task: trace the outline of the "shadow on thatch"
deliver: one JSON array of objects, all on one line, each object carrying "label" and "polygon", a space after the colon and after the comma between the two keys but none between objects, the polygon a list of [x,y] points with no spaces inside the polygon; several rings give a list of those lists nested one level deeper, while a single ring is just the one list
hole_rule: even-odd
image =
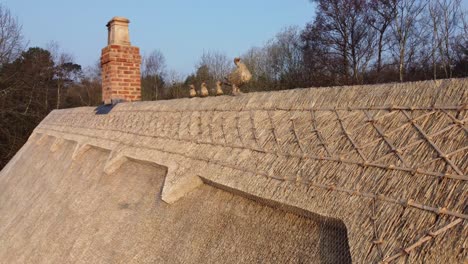
[{"label": "shadow on thatch", "polygon": [[319,253],[321,263],[344,263],[342,264],[352,263],[347,233],[347,228],[343,222],[335,219],[331,220],[335,223],[331,224],[328,222],[321,222],[324,228],[320,228]]},{"label": "shadow on thatch", "polygon": [[346,227],[343,221],[335,218],[327,217],[305,210],[301,208],[285,204],[279,203],[275,201],[261,198],[242,191],[227,187],[216,183],[204,178],[202,178],[205,184],[209,185],[222,190],[254,201],[272,208],[297,215],[311,220],[319,225],[319,237],[318,252],[320,260],[320,263],[339,263],[343,264],[352,263]]}]

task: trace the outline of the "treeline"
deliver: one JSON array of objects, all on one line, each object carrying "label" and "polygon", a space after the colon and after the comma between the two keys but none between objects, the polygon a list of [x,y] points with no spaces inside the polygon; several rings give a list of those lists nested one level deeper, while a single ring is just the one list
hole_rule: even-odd
[{"label": "treeline", "polygon": [[[283,30],[262,46],[251,48],[240,56],[252,73],[253,79],[247,86],[243,87],[244,91],[262,91],[288,89],[303,87],[315,87],[407,81],[460,77],[468,76],[468,26],[466,10],[462,9],[462,0],[315,0],[315,19],[302,27],[290,27]],[[101,103],[101,89],[100,68],[98,64],[84,69],[74,62],[72,55],[60,51],[58,45],[53,43],[45,48],[28,48],[19,23],[6,7],[0,5],[0,169],[4,166],[25,142],[34,128],[53,109],[81,106],[95,106]],[[178,72],[168,70],[164,55],[158,50],[144,56],[142,66],[142,100],[156,100],[189,97],[189,84],[194,84],[199,89],[202,82],[206,82],[209,88],[214,89],[216,80],[222,80],[234,68],[233,59],[222,52],[216,51],[205,52],[196,63],[194,73],[184,77]],[[224,94],[230,94],[230,89],[226,89]]]},{"label": "treeline", "polygon": [[61,52],[57,44],[52,43],[46,48],[33,47],[26,49],[27,44],[23,35],[21,26],[6,6],[0,6],[0,169],[7,163],[25,142],[33,130],[44,117],[54,109],[89,105],[98,105],[101,101],[101,83],[99,73],[99,68],[82,69],[82,67],[74,62],[73,57],[69,54]]},{"label": "treeline", "polygon": [[[253,47],[244,53],[241,57],[253,74],[253,81],[243,90],[254,91],[289,89],[300,87],[315,87],[425,80],[468,76],[468,34],[467,11],[463,9],[461,0],[315,0],[315,19],[302,28],[294,27],[286,28],[261,47]],[[174,74],[167,74],[165,70],[164,56],[156,50],[153,60],[147,61],[151,66],[159,65],[159,71],[146,71],[146,83],[142,90],[157,92],[158,96],[143,97],[149,100],[160,98],[167,99],[188,96],[188,84],[194,84],[199,89],[201,82],[208,82],[208,86],[214,88],[214,81],[222,79],[230,71],[233,64],[231,59],[221,52],[208,52],[202,55],[193,74],[182,80],[174,78]]]},{"label": "treeline", "polygon": [[64,54],[55,55],[48,50],[34,47],[20,53],[16,59],[2,64],[0,70],[0,169],[11,158],[24,143],[32,131],[43,118],[54,109],[73,107],[86,105],[88,106],[101,104],[101,87],[100,80],[93,70],[86,72],[68,56]]}]

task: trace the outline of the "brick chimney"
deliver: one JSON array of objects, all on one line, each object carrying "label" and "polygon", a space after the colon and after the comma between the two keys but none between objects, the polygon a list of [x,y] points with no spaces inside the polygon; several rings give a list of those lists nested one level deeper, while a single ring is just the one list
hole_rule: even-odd
[{"label": "brick chimney", "polygon": [[128,25],[130,21],[122,17],[114,17],[107,23],[108,31],[108,46],[102,49],[101,61],[102,71],[102,96],[104,104],[109,104],[119,100],[128,101],[137,101],[141,100],[141,78],[140,74],[141,58],[138,47],[131,46],[129,36]]}]

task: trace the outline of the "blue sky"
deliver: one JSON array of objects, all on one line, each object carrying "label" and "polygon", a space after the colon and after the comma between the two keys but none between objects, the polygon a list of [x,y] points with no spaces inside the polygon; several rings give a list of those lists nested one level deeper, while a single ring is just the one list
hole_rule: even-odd
[{"label": "blue sky", "polygon": [[132,44],[141,48],[142,53],[148,53],[155,49],[162,51],[165,56],[169,68],[187,74],[193,71],[194,65],[204,50],[222,51],[231,57],[241,54],[252,46],[260,46],[282,29],[288,26],[295,25],[302,27],[313,18],[314,6],[307,0],[237,0],[231,1],[201,0],[197,1],[167,0],[122,1],[94,0],[3,0],[3,4],[8,7],[23,25],[23,33],[29,41],[29,46],[43,46],[52,41],[56,41],[64,51],[73,54],[78,63],[85,66],[95,63],[100,55],[100,51],[107,43],[107,30],[105,26],[109,19],[115,16],[123,16],[131,19],[130,36]]}]

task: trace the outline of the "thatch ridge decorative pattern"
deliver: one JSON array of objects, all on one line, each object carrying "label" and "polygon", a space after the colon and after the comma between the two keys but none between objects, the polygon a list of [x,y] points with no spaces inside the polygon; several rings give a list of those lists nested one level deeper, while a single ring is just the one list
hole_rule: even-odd
[{"label": "thatch ridge decorative pattern", "polygon": [[[187,158],[214,164],[233,169],[244,173],[248,173],[262,176],[279,181],[296,183],[332,191],[342,192],[354,196],[359,196],[387,202],[397,204],[406,207],[412,207],[434,213],[440,215],[449,215],[464,219],[468,219],[468,215],[449,210],[446,208],[437,208],[418,203],[411,199],[395,199],[379,194],[362,192],[357,190],[348,189],[332,184],[321,184],[308,181],[303,179],[298,174],[295,178],[282,177],[260,171],[243,169],[242,167],[230,165],[229,163],[225,163],[218,161],[206,159],[194,156],[184,155],[177,152],[170,152],[156,147],[138,146],[132,146],[134,147],[152,149],[172,153],[170,154],[180,155]],[[73,133],[69,133],[72,134],[90,137],[93,137],[89,135]],[[62,131],[51,128],[48,131],[61,132]],[[106,138],[95,137],[93,138],[100,140]],[[72,126],[71,127],[79,128],[80,127]]]},{"label": "thatch ridge decorative pattern", "polygon": [[[340,156],[330,155],[317,155],[305,153],[303,150],[299,154],[295,153],[287,153],[282,150],[278,140],[276,129],[273,124],[271,129],[275,143],[278,148],[277,154],[289,157],[294,157],[333,161],[354,164],[364,167],[368,166],[410,172],[414,175],[416,173],[439,178],[443,177],[467,181],[468,176],[461,171],[448,157],[467,150],[468,146],[455,150],[449,153],[445,153],[438,148],[429,138],[437,136],[451,129],[459,127],[466,132],[464,125],[468,118],[460,120],[458,119],[453,123],[434,133],[428,135],[414,122],[420,119],[438,113],[443,113],[448,116],[447,112],[441,110],[452,109],[459,109],[459,111],[467,111],[466,106],[452,107],[432,109],[430,112],[413,119],[403,110],[388,110],[401,112],[408,120],[406,123],[385,134],[380,127],[376,123],[381,118],[373,119],[369,114],[368,109],[362,110],[369,119],[365,121],[371,123],[381,138],[372,142],[368,142],[362,146],[357,146],[351,136],[349,131],[343,126],[343,120],[336,110],[330,112],[336,113],[336,120],[340,125],[343,134],[351,144],[354,149],[359,155],[360,159],[349,159],[345,158],[349,153]],[[400,152],[425,141],[438,152],[439,157],[427,161],[421,165],[426,165],[440,159],[444,159],[453,169],[457,173],[451,174],[432,171],[425,171],[418,168],[419,166],[411,167],[405,166],[405,162]],[[390,148],[390,152],[381,159],[393,153],[399,158],[404,166],[398,166],[391,164],[386,164],[370,161],[364,155],[361,149],[379,141],[385,142]],[[222,120],[220,129],[224,142],[216,143],[190,138],[181,138],[180,135],[182,121],[178,121],[179,126],[176,137],[167,136],[151,135],[153,137],[171,140],[176,140],[188,142],[197,142],[198,144],[219,145],[236,149],[247,149],[258,152],[267,153],[274,153],[261,147],[257,148],[251,148],[247,147],[242,144],[238,145],[229,144],[226,140],[226,134],[224,130],[225,120],[221,116]],[[423,138],[399,149],[396,148],[388,139],[388,134],[392,134],[410,125],[414,126],[417,131],[423,136]],[[295,137],[296,143],[301,150],[303,148],[300,143],[297,130],[294,125],[295,118],[291,118],[290,121],[292,127],[291,131]],[[258,138],[252,115],[252,111],[248,111],[252,127],[252,134],[258,146]],[[100,130],[113,131],[126,133],[130,132],[121,129],[110,127],[94,128]],[[239,128],[239,116],[236,116],[236,130],[237,136],[241,139]],[[197,126],[198,126],[198,136],[202,135],[201,122],[200,116],[198,116]],[[54,123],[45,123],[45,125],[60,125],[61,122],[67,122],[67,119],[63,120],[59,119]],[[90,129],[92,127],[80,126],[70,124],[71,127],[86,129]],[[212,136],[213,124],[208,125],[208,133]],[[322,138],[321,142],[328,153],[330,153],[327,145]],[[134,135],[141,136],[148,136],[147,134],[135,132]],[[266,111],[272,125],[271,111]],[[318,128],[310,131],[319,134]],[[72,119],[76,117],[71,115],[66,118]],[[353,114],[349,114],[346,118],[351,118]],[[176,112],[182,115],[185,112]],[[138,126],[134,123],[129,126]],[[356,130],[361,129],[362,126],[355,129]],[[83,116],[87,113],[81,113]],[[313,119],[311,122],[316,123]]]},{"label": "thatch ridge decorative pattern", "polygon": [[166,187],[167,201],[174,202],[185,193],[202,183],[194,177],[199,176],[215,183],[259,197],[302,208],[323,216],[340,219],[346,224],[353,261],[357,263],[390,262],[403,258],[413,261],[430,261],[440,258],[440,250],[446,251],[441,257],[448,262],[462,261],[468,255],[462,249],[467,236],[466,187],[468,176],[468,146],[466,122],[468,118],[468,79],[371,86],[297,90],[247,94],[237,97],[198,98],[156,102],[131,103],[118,105],[107,115],[95,115],[92,108],[79,108],[52,112],[36,129],[34,139],[39,133],[112,150],[115,158],[109,166],[110,174],[117,169],[126,157],[162,163],[169,168]]}]

